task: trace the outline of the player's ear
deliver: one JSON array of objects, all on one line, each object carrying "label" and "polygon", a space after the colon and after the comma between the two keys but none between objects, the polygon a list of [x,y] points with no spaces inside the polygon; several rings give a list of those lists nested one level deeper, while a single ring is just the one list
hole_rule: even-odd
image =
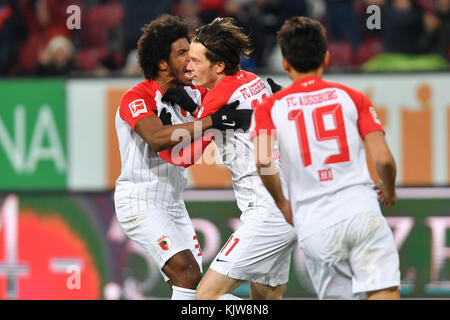
[{"label": "player's ear", "polygon": [[330,56],[329,51],[326,51],[324,58],[324,60],[322,64],[322,66],[324,69],[328,67],[330,60]]},{"label": "player's ear", "polygon": [[287,58],[282,57],[282,66],[285,71],[289,73],[289,72],[291,68],[290,64],[289,63],[286,59]]},{"label": "player's ear", "polygon": [[217,62],[216,65],[216,73],[218,74],[222,74],[220,73],[224,72],[225,68],[225,64],[222,60],[221,62]]},{"label": "player's ear", "polygon": [[166,60],[162,60],[158,62],[158,69],[161,71],[167,71],[168,69],[168,64]]}]

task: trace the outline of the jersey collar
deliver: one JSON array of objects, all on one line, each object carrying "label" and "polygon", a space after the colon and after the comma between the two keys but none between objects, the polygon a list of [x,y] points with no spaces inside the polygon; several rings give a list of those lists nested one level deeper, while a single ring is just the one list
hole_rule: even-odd
[{"label": "jersey collar", "polygon": [[311,76],[307,76],[297,80],[295,83],[296,88],[298,86],[305,89],[307,88],[309,89],[316,88],[322,81],[323,80],[319,77],[312,75]]},{"label": "jersey collar", "polygon": [[150,87],[152,92],[154,92],[159,91],[163,96],[163,93],[159,85],[155,80],[151,79],[147,79],[146,81],[147,83]]}]

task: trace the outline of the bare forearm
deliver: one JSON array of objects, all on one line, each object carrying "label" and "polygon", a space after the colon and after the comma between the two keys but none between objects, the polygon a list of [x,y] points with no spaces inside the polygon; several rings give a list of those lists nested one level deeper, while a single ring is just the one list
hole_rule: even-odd
[{"label": "bare forearm", "polygon": [[273,198],[275,203],[279,204],[286,200],[283,193],[280,179],[278,171],[275,169],[273,161],[268,165],[257,165],[259,175],[264,185]]},{"label": "bare forearm", "polygon": [[366,135],[365,139],[372,158],[375,163],[377,172],[383,183],[384,189],[390,199],[395,193],[396,165],[396,164],[385,139],[383,131],[375,131]]},{"label": "bare forearm", "polygon": [[386,192],[391,196],[394,195],[395,191],[396,168],[395,162],[392,159],[392,161],[388,161],[382,162],[380,161],[376,162],[376,168],[377,172],[381,179],[385,187]]},{"label": "bare forearm", "polygon": [[204,119],[198,120],[184,124],[175,125],[169,126],[164,126],[154,132],[152,136],[151,147],[157,152],[165,150],[175,146],[179,143],[184,142],[190,142],[199,137],[195,137],[195,135],[201,134],[212,126],[212,122],[211,117],[205,117]]}]

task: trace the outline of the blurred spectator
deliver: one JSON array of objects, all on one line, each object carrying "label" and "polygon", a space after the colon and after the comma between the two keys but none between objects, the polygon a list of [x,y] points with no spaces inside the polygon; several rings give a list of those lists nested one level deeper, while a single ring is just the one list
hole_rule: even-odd
[{"label": "blurred spectator", "polygon": [[200,12],[199,16],[200,20],[204,22],[205,23],[209,23],[210,22],[217,17],[223,17],[225,14],[225,0],[198,0],[198,3]]},{"label": "blurred spectator", "polygon": [[123,23],[123,51],[125,58],[130,51],[136,49],[137,42],[142,33],[141,29],[144,25],[149,23],[154,19],[164,13],[171,13],[172,0],[124,0],[122,3],[124,12]]},{"label": "blurred spectator", "polygon": [[381,19],[381,26],[384,49],[385,52],[395,53],[414,54],[420,53],[422,50],[421,40],[424,34],[423,15],[423,10],[415,0],[393,0],[390,2],[385,2],[381,7],[382,18]]},{"label": "blurred spectator", "polygon": [[[308,16],[308,5],[306,0],[299,0],[295,1],[287,0],[260,0],[258,1],[254,1],[260,9],[260,18],[264,32],[264,36],[260,36],[258,40],[259,42],[260,52],[258,52],[258,62],[257,67],[259,68],[267,66],[272,68],[273,61],[273,57],[277,55],[276,33],[279,31],[285,20],[292,16]],[[316,4],[322,1],[314,0]],[[257,29],[254,32],[262,32]]]},{"label": "blurred spectator", "polygon": [[[298,15],[309,16],[322,21],[327,27],[330,52],[332,50],[331,71],[341,71],[359,67],[383,53],[401,54],[437,53],[449,60],[450,30],[450,0],[278,0],[42,0],[0,0],[0,75],[66,75],[72,71],[104,76],[118,74],[140,76],[140,71],[136,62],[135,49],[143,26],[164,13],[171,13],[179,16],[190,26],[190,35],[194,37],[195,29],[219,16],[232,16],[251,38],[254,51],[250,58],[241,60],[242,67],[250,71],[269,72],[277,68],[274,63],[279,54],[276,44],[276,33],[287,18]],[[68,6],[75,4],[82,8],[81,30],[68,30],[66,23]],[[366,25],[367,18],[366,7],[373,4],[381,7],[381,30],[369,30]],[[408,58],[396,56],[399,60]],[[386,63],[380,60],[379,66]]]},{"label": "blurred spectator", "polygon": [[204,1],[200,0],[174,0],[172,7],[172,14],[176,15],[183,19],[184,22],[188,24],[189,28],[189,35],[191,39],[195,36],[195,32],[201,25],[209,23],[216,18],[224,15],[224,4],[223,0],[212,0],[210,4],[207,0]]},{"label": "blurred spectator", "polygon": [[225,5],[226,15],[235,18],[240,26],[244,29],[245,33],[250,34],[253,51],[250,57],[241,61],[242,67],[250,71],[254,71],[256,68],[260,68],[266,65],[267,54],[270,53],[275,43],[274,37],[277,30],[275,30],[278,20],[274,19],[274,15],[265,13],[264,10],[268,0],[228,0]]},{"label": "blurred spectator", "polygon": [[326,0],[327,16],[327,24],[328,40],[331,42],[349,42],[354,49],[357,48],[360,42],[360,38],[356,22],[354,8],[354,0]]},{"label": "blurred spectator", "polygon": [[324,16],[325,16],[326,12],[326,4],[324,0],[306,0],[307,12],[307,16],[308,16],[316,20],[317,20],[321,21]]},{"label": "blurred spectator", "polygon": [[179,16],[181,19],[186,20],[193,22],[196,21],[200,24],[208,23],[211,21],[203,21],[200,16],[200,8],[199,4],[197,0],[175,0],[172,4],[171,11],[172,9],[172,14]]},{"label": "blurred spectator", "polygon": [[33,73],[38,76],[62,76],[67,75],[73,70],[74,66],[74,48],[71,42],[67,37],[61,36],[56,36],[51,39],[46,48],[39,53],[38,63]]},{"label": "blurred spectator", "polygon": [[43,51],[50,39],[57,35],[62,35],[70,38],[70,32],[66,26],[66,1],[48,0],[21,0],[20,7],[24,17],[28,34],[27,38],[20,48],[18,58],[18,72],[21,74],[30,74],[35,67],[38,61],[38,52]]},{"label": "blurred spectator", "polygon": [[326,0],[326,16],[324,18],[328,36],[328,48],[331,56],[329,70],[340,71],[351,69],[356,59],[357,50],[360,43],[360,36],[356,18],[355,1],[351,0]]},{"label": "blurred spectator", "polygon": [[425,14],[424,18],[424,22],[427,35],[426,42],[425,46],[428,52],[436,53],[441,55],[447,59],[450,59],[449,51],[450,41],[450,0],[436,0],[434,10]]},{"label": "blurred spectator", "polygon": [[122,4],[117,0],[100,0],[96,1],[90,0],[82,0],[83,11],[82,26],[80,34],[80,43],[79,52],[76,59],[76,66],[79,70],[93,74],[103,76],[107,75],[112,71],[116,71],[121,69],[124,63],[123,40],[123,20],[124,12]]},{"label": "blurred spectator", "polygon": [[188,25],[189,29],[189,35],[190,39],[193,39],[195,37],[195,33],[198,28],[203,24],[202,21],[199,16],[195,16],[191,17],[186,17],[182,20]]},{"label": "blurred spectator", "polygon": [[[441,23],[437,16],[430,11],[429,6],[422,6],[421,2],[410,0],[392,0],[391,2],[376,0],[378,2],[381,2],[381,27],[384,49],[384,54],[377,56],[364,63],[360,69],[370,72],[389,71],[410,71],[443,70],[448,69],[448,64],[446,59],[439,55],[435,54],[430,54],[430,35],[439,33]],[[369,0],[366,2],[376,1]]]},{"label": "blurred spectator", "polygon": [[137,57],[137,49],[130,51],[127,56],[125,65],[122,71],[122,74],[126,76],[142,76],[142,72],[139,65]]},{"label": "blurred spectator", "polygon": [[0,76],[8,74],[12,72],[11,67],[14,60],[18,53],[18,48],[21,42],[26,38],[27,32],[23,18],[17,1],[13,0],[0,0]]},{"label": "blurred spectator", "polygon": [[261,0],[257,1],[259,7],[261,11],[266,33],[274,34],[275,35],[284,23],[287,18],[294,16],[308,16],[306,0],[299,0],[295,1],[287,0]]},{"label": "blurred spectator", "polygon": [[228,0],[225,5],[225,15],[235,18],[238,25],[243,28],[245,33],[250,35],[253,51],[249,57],[241,61],[241,67],[252,72],[257,66],[263,65],[263,61],[265,48],[266,30],[265,31],[261,10],[262,9],[251,0]]}]

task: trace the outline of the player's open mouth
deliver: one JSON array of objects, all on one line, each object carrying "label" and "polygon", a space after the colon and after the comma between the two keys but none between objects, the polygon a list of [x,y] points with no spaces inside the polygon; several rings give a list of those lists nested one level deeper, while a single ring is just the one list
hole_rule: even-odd
[{"label": "player's open mouth", "polygon": [[184,74],[185,77],[192,80],[193,78],[193,73],[191,71],[187,71],[187,69]]}]

